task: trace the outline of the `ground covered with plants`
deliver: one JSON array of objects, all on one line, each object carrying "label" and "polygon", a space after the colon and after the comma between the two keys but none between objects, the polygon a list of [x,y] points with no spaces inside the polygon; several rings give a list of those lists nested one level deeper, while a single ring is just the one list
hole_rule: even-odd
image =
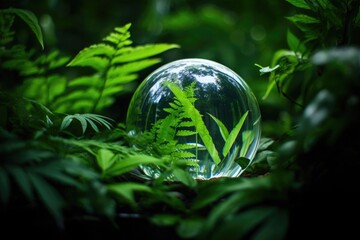
[{"label": "ground covered with plants", "polygon": [[[96,41],[80,46],[82,42],[73,38],[73,44],[65,44],[76,34],[67,32],[64,36],[54,33],[56,26],[69,26],[69,18],[59,22],[53,21],[60,13],[37,15],[32,4],[14,4],[0,9],[0,203],[1,239],[8,239],[22,236],[46,239],[111,239],[145,237],[152,239],[294,239],[338,237],[344,240],[358,233],[356,218],[360,215],[358,176],[360,169],[359,121],[360,117],[360,47],[360,2],[355,0],[288,0],[284,3],[264,3],[264,7],[251,3],[236,4],[228,1],[219,9],[217,1],[199,2],[190,9],[188,1],[162,1],[149,1],[146,9],[135,9],[145,15],[131,15],[133,21],[105,27],[103,35],[92,33]],[[151,149],[158,149],[157,154],[149,150],[149,142],[144,138],[137,138],[128,134],[125,118],[129,98],[145,76],[166,61],[176,60],[184,57],[201,57],[220,62],[240,72],[249,65],[254,71],[244,73],[258,98],[262,116],[262,132],[260,144],[255,158],[240,177],[195,181],[186,170],[186,161],[172,152],[164,151],[154,141]],[[255,12],[265,9],[277,9],[278,22],[268,27],[274,31],[266,33],[266,23],[256,22],[247,35],[236,26],[246,27],[252,24],[241,19],[254,19]],[[90,2],[84,9],[74,20],[81,29],[80,15],[89,20],[77,34],[99,25],[90,16],[99,7]],[[159,176],[155,179],[144,179],[135,174],[140,165],[158,166]],[[53,11],[57,6],[65,15],[71,13],[70,7],[54,1],[42,1]],[[237,58],[236,53],[254,61],[247,65]],[[228,9],[243,8],[249,10],[238,15]],[[122,10],[127,14],[131,4],[124,0]],[[205,45],[200,33],[209,36]],[[284,14],[276,7],[285,4]],[[138,31],[137,24],[150,31]],[[175,93],[185,93],[170,85]],[[132,148],[134,142],[144,148]],[[175,181],[166,181],[170,175]],[[191,88],[186,93],[191,96]]]}]

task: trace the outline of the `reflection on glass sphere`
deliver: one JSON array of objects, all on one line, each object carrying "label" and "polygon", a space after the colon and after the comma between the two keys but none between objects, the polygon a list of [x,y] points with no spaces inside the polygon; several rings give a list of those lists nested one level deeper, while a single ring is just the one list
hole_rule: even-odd
[{"label": "reflection on glass sphere", "polygon": [[[261,115],[257,101],[250,88],[243,79],[230,69],[218,63],[209,60],[192,58],[174,61],[164,65],[153,72],[142,82],[132,97],[127,114],[126,124],[130,135],[144,136],[154,148],[154,155],[163,154],[189,161],[188,170],[195,179],[208,179],[222,177],[238,177],[251,162],[255,155],[259,143],[261,131],[260,126]],[[142,170],[145,175],[151,178],[156,178],[159,173],[156,167],[142,166]]]}]

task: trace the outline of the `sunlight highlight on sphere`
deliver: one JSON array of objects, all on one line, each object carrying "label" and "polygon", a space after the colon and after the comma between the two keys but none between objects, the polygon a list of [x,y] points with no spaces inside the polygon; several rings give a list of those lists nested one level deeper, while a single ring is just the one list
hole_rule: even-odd
[{"label": "sunlight highlight on sphere", "polygon": [[[187,161],[187,169],[195,179],[209,179],[221,177],[238,177],[252,161],[258,148],[261,132],[260,124],[261,116],[257,100],[249,87],[243,79],[233,71],[225,66],[210,60],[190,58],[178,60],[164,65],[153,72],[139,85],[132,98],[128,110],[126,122],[129,134],[140,137],[145,146],[134,146],[144,148],[155,156],[166,155],[178,160]],[[150,178],[156,178],[159,174],[157,167],[143,166],[142,170],[144,175]]]}]

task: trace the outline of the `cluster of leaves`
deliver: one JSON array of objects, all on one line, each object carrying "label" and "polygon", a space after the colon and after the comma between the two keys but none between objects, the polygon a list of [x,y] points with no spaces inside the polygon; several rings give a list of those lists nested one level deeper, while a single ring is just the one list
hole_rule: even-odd
[{"label": "cluster of leaves", "polygon": [[[359,143],[351,140],[359,136],[359,50],[356,40],[360,25],[359,2],[355,0],[338,1],[332,0],[287,0],[302,13],[287,18],[301,31],[296,34],[289,31],[287,36],[289,49],[276,51],[270,67],[261,67],[260,74],[269,76],[269,86],[264,98],[275,88],[291,103],[291,126],[281,139],[262,138],[256,157],[241,178],[195,182],[180,164],[174,164],[174,158],[167,156],[161,157],[139,152],[128,146],[128,137],[121,123],[116,123],[100,113],[114,102],[115,97],[129,90],[129,83],[137,78],[135,73],[160,61],[149,58],[177,46],[173,44],[159,44],[131,47],[129,25],[117,28],[99,44],[86,48],[71,60],[54,50],[36,57],[37,50],[27,50],[24,45],[14,43],[13,21],[17,15],[27,23],[43,48],[42,34],[36,18],[30,11],[19,9],[0,9],[0,64],[3,71],[0,96],[0,160],[1,221],[5,229],[21,226],[19,222],[29,220],[24,215],[46,211],[64,233],[68,230],[72,220],[81,218],[82,222],[109,219],[119,234],[123,233],[128,225],[116,224],[120,217],[131,223],[134,215],[147,221],[141,224],[160,227],[146,232],[133,233],[144,237],[170,227],[172,236],[187,239],[291,239],[312,236],[317,237],[341,233],[341,238],[353,233],[346,221],[346,231],[340,226],[347,213],[356,209],[358,188],[356,179],[359,169]],[[151,180],[138,179],[131,172],[142,165],[157,165],[164,169],[158,178]],[[65,74],[67,67],[88,67],[95,72],[91,75],[70,78]],[[173,86],[169,86],[178,99],[187,99],[172,107],[170,112],[186,103],[191,105],[191,101]],[[43,216],[32,215],[32,222],[21,222],[37,231]],[[19,86],[13,86],[7,82],[13,78],[20,80]],[[175,182],[164,181],[169,174],[175,176]],[[231,136],[218,124],[226,139]],[[21,205],[21,217],[15,214]],[[192,111],[187,116],[197,117]]]},{"label": "cluster of leaves", "polygon": [[[174,96],[173,102],[170,102],[168,107],[162,110],[167,113],[166,117],[155,122],[150,130],[143,133],[144,137],[141,138],[142,143],[135,144],[143,147],[149,154],[162,156],[169,155],[176,159],[190,160],[189,165],[195,169],[189,171],[194,172],[193,176],[197,176],[198,172],[198,150],[207,150],[214,164],[210,165],[218,165],[224,161],[240,132],[248,114],[248,111],[244,113],[234,128],[229,131],[221,120],[210,114],[209,114],[218,127],[224,142],[224,146],[222,150],[222,158],[215,146],[212,138],[203,120],[203,116],[195,106],[196,98],[194,95],[196,81],[182,89],[176,84],[170,81],[164,81],[163,86],[169,88]],[[243,144],[240,153],[238,148],[234,148],[239,159],[234,159],[245,169],[250,160],[245,158],[245,154],[254,139],[252,132],[248,131],[242,132]],[[209,170],[202,170],[204,175],[206,171],[212,171],[210,166]],[[184,141],[180,141],[184,137],[188,139]],[[187,143],[189,141],[192,143]]]},{"label": "cluster of leaves", "polygon": [[[129,29],[130,24],[117,28],[100,43],[84,49],[69,62],[70,57],[61,57],[59,51],[53,50],[48,54],[42,53],[36,58],[36,49],[27,50],[23,44],[15,44],[14,34],[11,30],[15,17],[19,16],[32,30],[43,48],[42,32],[35,15],[27,10],[11,8],[0,10],[1,45],[0,51],[1,67],[6,74],[2,76],[0,112],[1,112],[0,183],[2,208],[1,221],[6,222],[5,226],[13,227],[12,217],[19,204],[25,203],[24,213],[31,212],[33,208],[43,210],[51,215],[57,227],[66,227],[67,213],[79,212],[85,216],[105,217],[113,220],[121,205],[126,209],[136,208],[135,192],[141,192],[145,195],[153,195],[152,202],[172,202],[172,196],[167,196],[171,188],[165,187],[159,191],[150,187],[151,183],[140,183],[125,180],[132,177],[132,171],[140,165],[152,164],[168,166],[167,159],[161,159],[142,154],[129,147],[125,140],[126,134],[122,123],[117,124],[110,118],[97,113],[109,106],[115,98],[126,91],[127,84],[137,78],[137,72],[158,63],[160,59],[151,57],[179,46],[172,44],[152,44],[135,47],[131,46]],[[63,73],[65,65],[90,67],[96,72],[89,76],[78,76],[71,79]],[[192,184],[185,172],[178,170],[176,176],[187,184]],[[6,84],[11,76],[16,76],[19,85]],[[169,171],[177,168],[168,167]]]}]

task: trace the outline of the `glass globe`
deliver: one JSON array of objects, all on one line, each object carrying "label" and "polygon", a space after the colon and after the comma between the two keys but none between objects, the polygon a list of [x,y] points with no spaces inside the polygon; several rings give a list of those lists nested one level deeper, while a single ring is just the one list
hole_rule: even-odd
[{"label": "glass globe", "polygon": [[[203,59],[190,58],[178,60],[164,65],[153,72],[139,85],[130,102],[127,114],[126,124],[130,135],[142,137],[144,146],[150,154],[157,156],[169,156],[174,159],[183,160],[193,178],[201,180],[223,177],[239,177],[250,163],[254,157],[259,144],[261,131],[260,126],[261,116],[257,100],[249,87],[243,79],[229,68],[216,62]],[[158,168],[146,165],[140,168],[146,177],[156,178],[160,173]]]}]

